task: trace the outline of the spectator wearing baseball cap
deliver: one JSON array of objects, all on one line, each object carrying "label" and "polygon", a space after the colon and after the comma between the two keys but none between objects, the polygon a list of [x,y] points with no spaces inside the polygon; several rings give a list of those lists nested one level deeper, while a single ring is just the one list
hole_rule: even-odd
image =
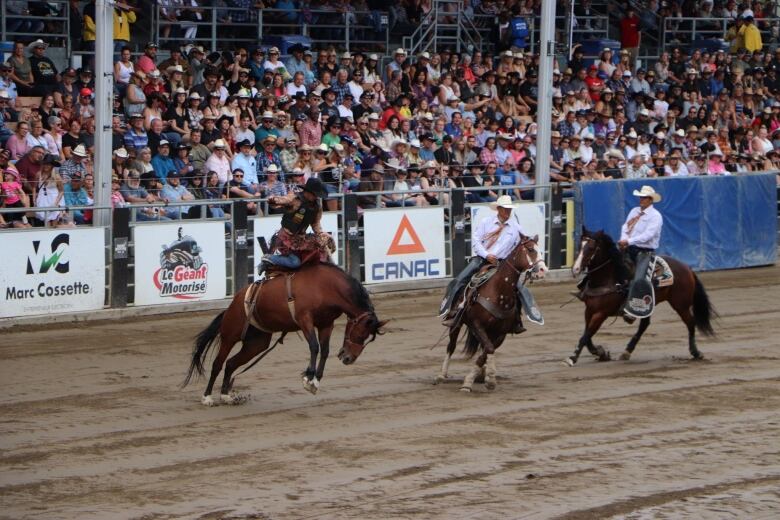
[{"label": "spectator wearing baseball cap", "polygon": [[176,171],[176,169],[171,152],[171,143],[164,139],[159,142],[157,149],[157,154],[152,157],[152,166],[157,177],[164,182],[169,172]]}]

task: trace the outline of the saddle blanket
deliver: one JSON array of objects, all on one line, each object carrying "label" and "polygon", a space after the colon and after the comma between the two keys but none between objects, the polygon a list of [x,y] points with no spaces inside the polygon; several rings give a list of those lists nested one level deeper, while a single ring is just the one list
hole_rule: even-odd
[{"label": "saddle blanket", "polygon": [[653,275],[653,279],[657,287],[664,287],[673,285],[674,281],[674,276],[668,264],[664,258],[660,256],[655,256],[655,265]]}]

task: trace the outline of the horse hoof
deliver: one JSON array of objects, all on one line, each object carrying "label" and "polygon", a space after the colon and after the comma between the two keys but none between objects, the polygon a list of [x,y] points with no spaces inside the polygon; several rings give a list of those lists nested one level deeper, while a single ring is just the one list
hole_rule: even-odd
[{"label": "horse hoof", "polygon": [[214,401],[214,400],[211,395],[207,395],[209,396],[203,396],[201,400],[201,403],[205,406],[212,407],[217,405],[218,403]]},{"label": "horse hoof", "polygon": [[619,360],[626,361],[630,360],[631,356],[631,353],[627,351],[624,351],[620,356]]},{"label": "horse hoof", "polygon": [[609,351],[606,351],[598,357],[598,361],[601,362],[607,362],[612,360],[611,355]]},{"label": "horse hoof", "polygon": [[440,384],[446,381],[447,377],[443,375],[440,374],[435,377],[433,384],[436,385]]},{"label": "horse hoof", "polygon": [[692,355],[693,360],[697,361],[701,361],[705,359],[705,358],[703,354],[699,352],[696,352],[698,353]]},{"label": "horse hoof", "polygon": [[460,392],[465,393],[471,393],[472,391],[473,390],[469,387],[461,387],[460,390]]},{"label": "horse hoof", "polygon": [[308,380],[304,375],[303,381],[303,385],[304,389],[311,393],[312,395],[316,394],[319,388],[319,382],[316,377],[310,380]]},{"label": "horse hoof", "polygon": [[235,392],[232,392],[228,394],[221,394],[220,399],[223,404],[234,405],[239,405],[245,403],[248,399],[248,395]]},{"label": "horse hoof", "polygon": [[566,366],[569,367],[574,367],[575,363],[575,362],[572,358],[568,357],[564,359],[562,363]]},{"label": "horse hoof", "polygon": [[486,381],[485,384],[485,388],[490,391],[496,390],[495,389],[497,385],[495,381]]}]

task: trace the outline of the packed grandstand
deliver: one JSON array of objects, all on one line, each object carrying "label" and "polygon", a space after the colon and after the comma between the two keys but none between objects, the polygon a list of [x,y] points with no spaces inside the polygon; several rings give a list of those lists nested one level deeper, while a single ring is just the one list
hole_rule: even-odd
[{"label": "packed grandstand", "polygon": [[[536,123],[538,85],[538,17],[541,1],[449,1],[451,18],[463,16],[485,36],[482,46],[435,43],[413,54],[402,44],[438,2],[409,0],[388,7],[381,2],[260,2],[231,0],[219,4],[227,13],[204,1],[160,1],[154,31],[141,31],[142,2],[118,2],[114,11],[114,65],[112,206],[135,205],[137,221],[203,217],[200,206],[161,207],[153,203],[209,199],[207,218],[226,218],[227,199],[248,199],[250,211],[259,214],[278,210],[258,201],[299,189],[312,176],[322,180],[331,196],[326,209],[338,210],[340,194],[385,192],[380,196],[358,197],[360,208],[447,205],[446,188],[464,188],[468,202],[489,202],[506,193],[516,199],[534,198],[537,134],[551,132],[550,181],[568,183],[608,179],[700,175],[731,175],[780,167],[780,52],[775,2],[672,1],[560,3],[555,33],[560,43],[574,33],[573,46],[559,49],[553,76],[552,128],[542,129]],[[94,2],[60,3],[60,12],[44,2],[6,1],[2,33],[12,35],[0,66],[0,167],[3,171],[0,227],[69,226],[91,224],[95,181]],[[212,21],[222,28],[237,25],[228,41],[201,39]],[[347,42],[334,42],[333,26],[345,22],[365,29],[343,33]],[[276,45],[257,38],[256,24],[263,15]],[[288,29],[306,25],[310,37],[294,39],[302,32],[273,29],[273,21],[286,21]],[[48,55],[55,48],[74,51],[58,62]],[[587,32],[599,32],[606,38],[586,41]],[[386,37],[371,41],[373,31],[386,31]],[[67,17],[69,34],[61,27]]]}]

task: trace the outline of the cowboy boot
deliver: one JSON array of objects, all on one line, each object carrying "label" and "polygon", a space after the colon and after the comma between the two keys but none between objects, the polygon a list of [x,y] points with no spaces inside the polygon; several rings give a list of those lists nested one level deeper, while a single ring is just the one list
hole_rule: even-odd
[{"label": "cowboy boot", "polygon": [[514,334],[520,334],[528,330],[524,327],[522,319],[522,312],[519,308],[518,310],[516,320],[513,331]]}]

